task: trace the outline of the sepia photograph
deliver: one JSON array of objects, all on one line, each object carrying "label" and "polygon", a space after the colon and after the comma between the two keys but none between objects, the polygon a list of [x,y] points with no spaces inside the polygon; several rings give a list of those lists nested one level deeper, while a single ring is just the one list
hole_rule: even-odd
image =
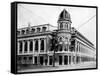
[{"label": "sepia photograph", "polygon": [[17,33],[17,51],[16,61],[17,67],[16,65],[18,74],[19,73],[36,72],[44,72],[55,71],[59,71],[66,70],[64,71],[72,70],[91,69],[96,69],[97,67],[97,42],[96,38],[97,16],[97,11],[96,7],[81,6],[67,5],[46,4],[36,3],[18,3],[17,6]]}]

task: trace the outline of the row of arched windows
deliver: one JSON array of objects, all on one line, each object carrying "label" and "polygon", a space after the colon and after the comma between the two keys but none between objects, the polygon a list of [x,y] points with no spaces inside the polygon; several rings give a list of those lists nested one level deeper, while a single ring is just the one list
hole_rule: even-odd
[{"label": "row of arched windows", "polygon": [[19,35],[28,34],[40,32],[45,32],[47,28],[48,27],[42,27],[42,29],[38,27],[39,28],[34,29],[36,28],[30,28],[32,29],[26,28],[28,29],[23,29],[20,31],[21,30],[17,31],[18,36]]},{"label": "row of arched windows", "polygon": [[35,41],[35,42],[35,51],[38,51],[39,49],[39,44],[40,46],[40,52],[43,52],[44,50],[44,40],[41,40],[40,45],[38,40]]},{"label": "row of arched windows", "polygon": [[[68,44],[64,44],[63,46],[63,44],[59,44],[57,48],[56,47],[57,51],[68,51],[69,47]],[[50,47],[50,51],[53,51],[52,47]]]},{"label": "row of arched windows", "polygon": [[70,30],[71,28],[70,24],[68,23],[61,22],[59,25],[60,30],[61,29],[65,29]]},{"label": "row of arched windows", "polygon": [[[40,39],[40,44],[39,43],[39,40],[35,40],[34,43],[34,47],[33,45],[33,41],[32,40],[28,41],[24,41],[24,44],[23,41],[20,41],[18,47],[19,45],[19,53],[22,53],[23,49],[24,49],[24,53],[27,53],[29,49],[30,52],[32,52],[34,48],[35,52],[38,52],[39,48],[39,45],[40,45],[40,53],[41,52],[45,51],[44,50],[44,39],[42,39],[41,41]],[[24,47],[25,48],[23,48],[23,47]],[[29,48],[28,49],[28,47],[29,47]]]}]

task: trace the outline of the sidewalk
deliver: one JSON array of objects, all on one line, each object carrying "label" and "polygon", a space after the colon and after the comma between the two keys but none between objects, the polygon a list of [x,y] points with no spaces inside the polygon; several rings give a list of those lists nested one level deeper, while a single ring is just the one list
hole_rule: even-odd
[{"label": "sidewalk", "polygon": [[96,62],[84,62],[86,63],[76,64],[69,65],[59,66],[54,66],[56,67],[50,66],[32,66],[25,68],[22,69],[17,72],[31,72],[34,71],[32,72],[39,71],[46,71],[59,70],[63,70],[74,69],[78,69],[91,68],[95,68],[96,66]]}]

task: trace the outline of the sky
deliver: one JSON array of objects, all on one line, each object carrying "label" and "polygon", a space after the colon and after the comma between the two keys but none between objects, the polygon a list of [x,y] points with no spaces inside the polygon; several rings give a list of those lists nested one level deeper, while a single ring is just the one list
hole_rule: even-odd
[{"label": "sky", "polygon": [[65,9],[70,13],[71,19],[72,22],[71,27],[74,27],[81,33],[96,46],[96,9],[94,8],[79,7],[63,6],[57,6],[43,5],[23,4],[18,4],[18,28],[20,28],[27,27],[30,22],[31,27],[32,26],[33,26],[45,24],[50,24],[54,26],[58,26],[57,23],[57,21],[59,17],[59,15],[63,9]]}]

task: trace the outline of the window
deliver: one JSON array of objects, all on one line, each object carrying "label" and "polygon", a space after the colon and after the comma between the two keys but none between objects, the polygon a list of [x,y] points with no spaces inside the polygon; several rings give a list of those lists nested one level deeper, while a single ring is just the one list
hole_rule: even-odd
[{"label": "window", "polygon": [[65,44],[64,47],[64,51],[68,51],[68,44]]},{"label": "window", "polygon": [[23,46],[22,48],[22,42],[19,42],[19,53],[22,53],[23,48],[22,50]]},{"label": "window", "polygon": [[29,57],[29,60],[32,60],[32,57]]},{"label": "window", "polygon": [[20,33],[25,34],[25,30],[21,30],[23,31]]},{"label": "window", "polygon": [[37,28],[37,32],[40,32],[40,28]]},{"label": "window", "polygon": [[34,33],[35,31],[35,29],[33,27],[31,30],[31,33]]},{"label": "window", "polygon": [[24,47],[25,51],[23,52],[27,52],[28,47],[27,44],[28,44],[26,40],[25,43]]},{"label": "window", "polygon": [[67,31],[69,28],[68,23],[66,23]]},{"label": "window", "polygon": [[59,45],[59,51],[62,51],[62,45]]},{"label": "window", "polygon": [[38,52],[38,40],[36,40],[35,43],[35,51]]},{"label": "window", "polygon": [[43,27],[42,30],[44,33],[46,31],[46,27]]},{"label": "window", "polygon": [[26,31],[26,32],[28,35],[30,31],[29,30],[28,28]]},{"label": "window", "polygon": [[41,51],[45,50],[44,49],[44,40],[41,40]]},{"label": "window", "polygon": [[30,51],[33,51],[33,41],[30,41],[30,43],[29,47]]},{"label": "window", "polygon": [[79,44],[79,53],[80,51],[80,42]]},{"label": "window", "polygon": [[62,22],[60,25],[60,29],[64,28],[63,27]]}]

